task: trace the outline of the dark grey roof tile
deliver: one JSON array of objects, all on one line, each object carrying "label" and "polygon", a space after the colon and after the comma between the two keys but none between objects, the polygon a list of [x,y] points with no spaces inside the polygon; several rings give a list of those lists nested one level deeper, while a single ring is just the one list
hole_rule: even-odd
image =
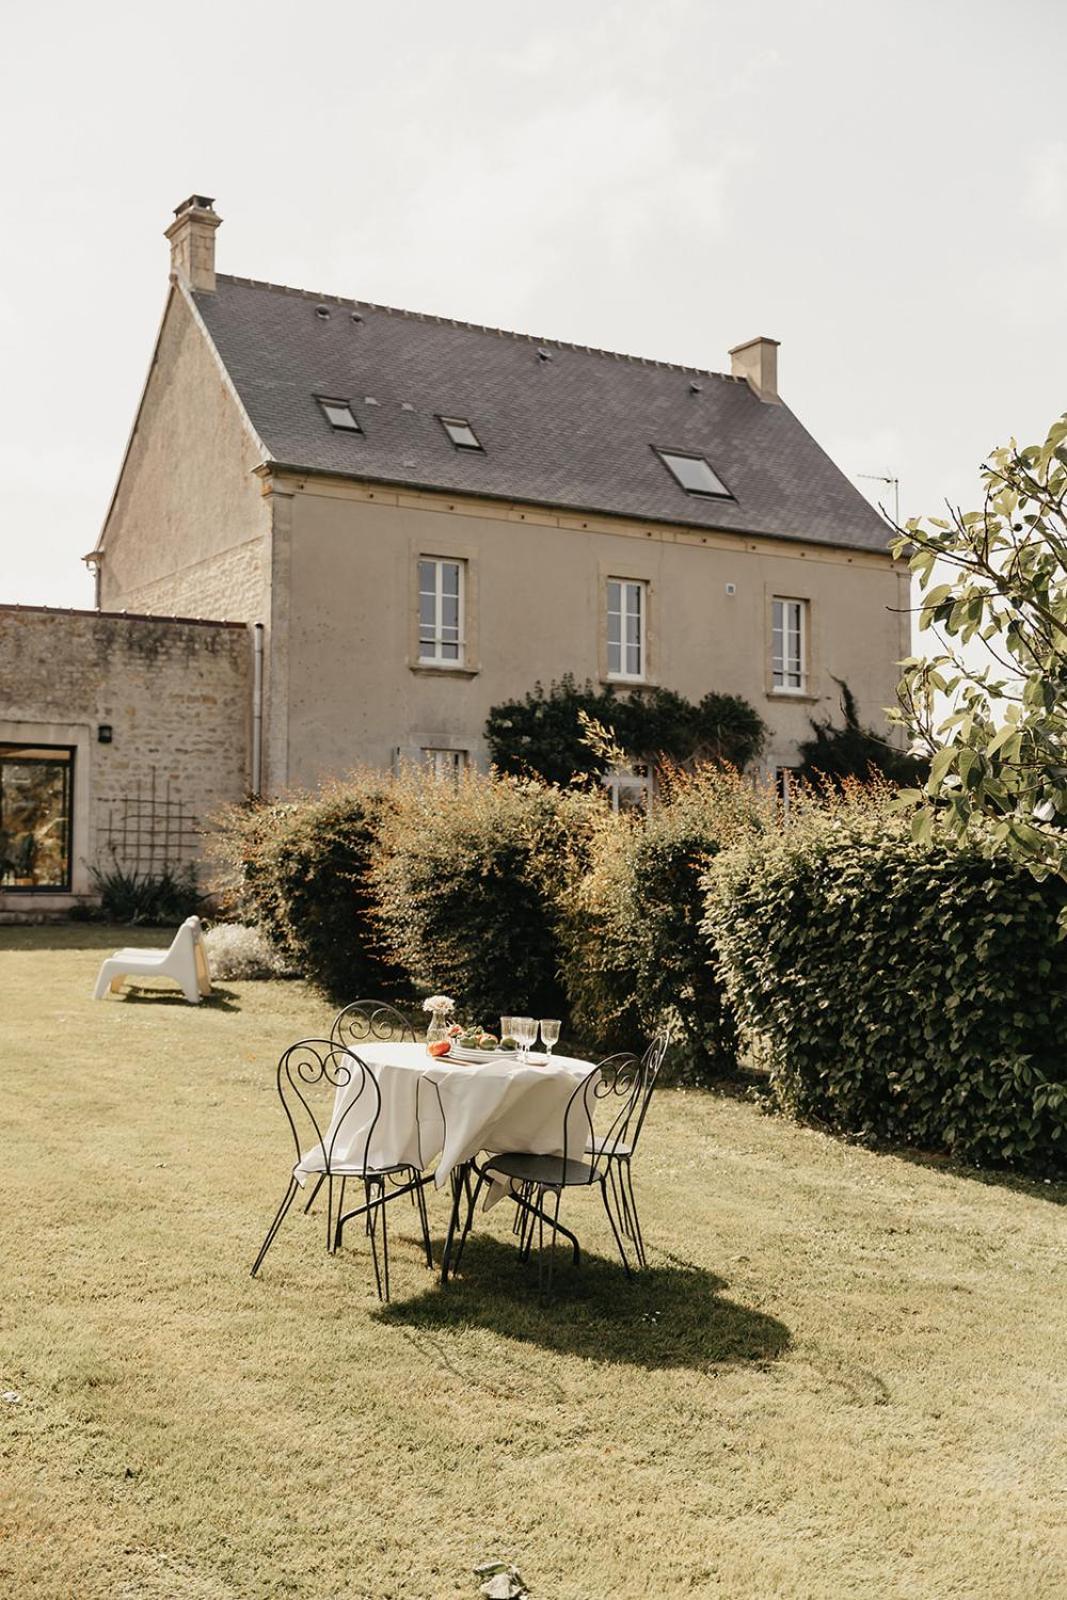
[{"label": "dark grey roof tile", "polygon": [[[220,275],[215,293],[197,293],[194,299],[251,420],[275,461],[310,471],[703,528],[718,528],[872,550],[886,550],[889,528],[783,404],[763,404],[741,379]],[[655,453],[654,446],[703,454],[732,493],[732,500],[691,497],[675,482]],[[349,399],[364,434],[334,433],[314,399],[315,395]],[[439,414],[471,420],[485,453],[455,450],[436,419]],[[702,390],[690,392],[694,375]]]}]

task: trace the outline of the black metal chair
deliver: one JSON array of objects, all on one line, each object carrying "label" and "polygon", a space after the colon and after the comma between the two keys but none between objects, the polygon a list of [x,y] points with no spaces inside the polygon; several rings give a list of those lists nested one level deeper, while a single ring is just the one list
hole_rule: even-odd
[{"label": "black metal chair", "polygon": [[[298,1167],[319,1175],[316,1192],[324,1181],[327,1186],[327,1249],[332,1255],[340,1242],[342,1222],[365,1214],[379,1299],[389,1300],[389,1266],[386,1206],[405,1193],[416,1193],[424,1247],[429,1267],[433,1262],[423,1187],[427,1180],[414,1167],[404,1164],[377,1166],[369,1159],[372,1140],[381,1112],[381,1094],[374,1073],[347,1047],[325,1039],[308,1039],[291,1046],[281,1057],[277,1071],[278,1093],[293,1135]],[[252,1267],[252,1277],[257,1274],[301,1186],[293,1170],[285,1194]],[[343,1216],[345,1186],[350,1178],[363,1184],[365,1204]],[[354,1148],[341,1157],[337,1153],[341,1131],[354,1124],[361,1128]],[[332,1119],[338,1089],[349,1091],[347,1103],[339,1119]],[[336,1211],[334,1205],[334,1179],[340,1180]],[[378,1228],[381,1232],[382,1261],[379,1265]],[[329,1097],[329,1106],[317,1104]]]},{"label": "black metal chair", "polygon": [[[457,1268],[468,1235],[479,1195],[485,1183],[499,1177],[510,1184],[510,1197],[522,1215],[519,1246],[521,1259],[530,1258],[535,1230],[538,1236],[538,1284],[542,1298],[551,1291],[557,1234],[562,1233],[571,1241],[576,1264],[581,1256],[576,1238],[559,1223],[560,1203],[564,1189],[598,1187],[627,1278],[634,1276],[615,1214],[622,1216],[621,1198],[615,1190],[614,1164],[607,1153],[634,1142],[629,1135],[642,1106],[646,1063],[630,1053],[621,1053],[608,1058],[590,1071],[570,1094],[564,1115],[561,1141],[562,1155],[539,1155],[522,1152],[493,1153],[477,1168],[478,1177],[468,1205],[467,1216],[456,1257]],[[609,1108],[610,1123],[605,1135],[598,1140],[595,1129],[595,1108]],[[544,1239],[546,1221],[552,1231],[546,1274]],[[609,1181],[613,1187],[615,1211],[606,1191]],[[552,1212],[545,1210],[546,1196],[551,1196]]]},{"label": "black metal chair", "polygon": [[601,1155],[609,1163],[609,1180],[618,1205],[619,1219],[626,1237],[633,1243],[639,1266],[648,1266],[633,1184],[631,1164],[645,1121],[654,1089],[670,1042],[670,1032],[668,1028],[655,1036],[644,1057],[642,1065],[642,1087],[637,1114],[624,1134],[612,1143],[612,1133],[602,1136],[595,1134],[586,1142],[585,1155]]},{"label": "black metal chair", "polygon": [[413,1024],[400,1010],[388,1003],[374,1000],[358,1000],[344,1007],[333,1021],[330,1031],[330,1041],[348,1048],[371,1042],[416,1042],[416,1034]]},{"label": "black metal chair", "polygon": [[[357,1047],[368,1042],[416,1042],[416,1034],[411,1021],[395,1007],[386,1002],[371,1000],[359,1000],[349,1004],[338,1013],[331,1025],[330,1042],[347,1049]],[[305,1214],[310,1212],[325,1180],[321,1175],[316,1182],[304,1207]]]}]

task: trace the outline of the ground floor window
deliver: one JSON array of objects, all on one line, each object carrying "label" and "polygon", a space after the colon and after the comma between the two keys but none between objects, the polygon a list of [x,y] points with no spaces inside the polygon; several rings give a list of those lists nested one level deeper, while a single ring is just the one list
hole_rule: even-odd
[{"label": "ground floor window", "polygon": [[73,748],[0,743],[0,888],[7,890],[71,890],[71,834],[74,752]]},{"label": "ground floor window", "polygon": [[430,766],[435,777],[456,782],[467,767],[468,761],[468,751],[461,749],[423,748],[422,753],[424,761]]},{"label": "ground floor window", "polygon": [[652,796],[652,776],[645,764],[637,764],[631,770],[611,769],[605,773],[602,780],[610,798],[611,809],[616,812],[649,808]]}]

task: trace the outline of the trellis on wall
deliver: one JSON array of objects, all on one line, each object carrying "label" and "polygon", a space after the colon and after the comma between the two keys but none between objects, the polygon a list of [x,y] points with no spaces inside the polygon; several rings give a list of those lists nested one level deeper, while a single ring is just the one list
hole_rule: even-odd
[{"label": "trellis on wall", "polygon": [[132,792],[111,797],[101,797],[98,803],[98,861],[113,861],[126,870],[152,875],[184,865],[198,854],[200,831],[198,819],[172,786],[169,777],[161,785],[154,767],[147,783],[138,780]]}]

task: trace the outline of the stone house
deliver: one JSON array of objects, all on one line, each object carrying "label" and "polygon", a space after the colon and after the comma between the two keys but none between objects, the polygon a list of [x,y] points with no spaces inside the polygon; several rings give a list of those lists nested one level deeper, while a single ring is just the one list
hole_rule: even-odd
[{"label": "stone house", "polygon": [[[708,689],[745,696],[771,727],[766,766],[789,769],[812,714],[836,705],[835,677],[849,682],[865,720],[880,725],[907,648],[907,573],[889,557],[887,526],[809,435],[778,394],[776,341],[760,337],[732,350],[728,375],[643,359],[216,273],[218,215],[210,198],[193,195],[174,212],[170,286],[146,385],[100,538],[89,556],[101,617],[196,619],[246,630],[185,632],[206,661],[217,637],[243,662],[247,696],[232,721],[226,783],[267,794],[312,784],[358,765],[427,759],[442,773],[487,760],[483,729],[490,707],[569,673],[633,693],[660,684],[698,700]],[[0,718],[28,699],[0,691]]]}]

